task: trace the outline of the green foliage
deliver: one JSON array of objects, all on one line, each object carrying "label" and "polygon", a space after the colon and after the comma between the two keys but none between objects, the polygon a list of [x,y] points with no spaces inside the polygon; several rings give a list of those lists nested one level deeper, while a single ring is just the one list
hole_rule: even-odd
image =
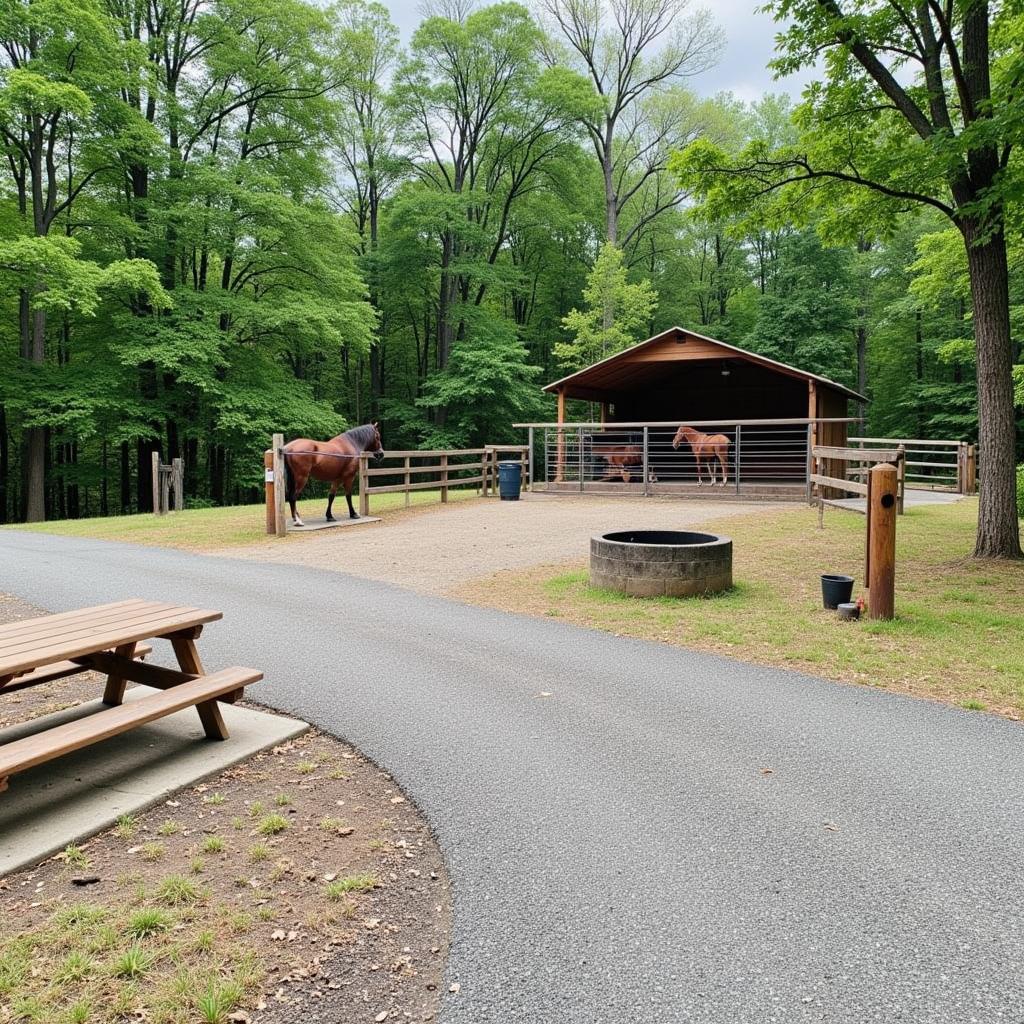
[{"label": "green foliage", "polygon": [[572,340],[555,344],[555,355],[564,366],[575,368],[614,354],[641,339],[650,322],[658,299],[648,281],[629,283],[622,251],[610,242],[601,247],[582,295],[588,307],[584,312],[574,308],[562,319],[566,329],[573,335]]}]

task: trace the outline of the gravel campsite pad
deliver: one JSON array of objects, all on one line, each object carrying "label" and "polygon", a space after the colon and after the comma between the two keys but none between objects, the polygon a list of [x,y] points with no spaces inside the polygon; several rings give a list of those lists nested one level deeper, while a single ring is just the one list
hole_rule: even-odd
[{"label": "gravel campsite pad", "polygon": [[[423,818],[387,774],[342,742],[312,731],[169,798],[144,814],[122,818],[116,827],[31,869],[0,880],[0,1021],[76,1022],[143,1021],[153,1024],[346,1021],[433,1020],[438,1012],[450,931],[449,886],[438,848]],[[44,697],[22,700],[4,721],[35,717],[81,697],[82,678],[53,683]],[[6,621],[40,612],[5,598],[0,613]]]}]

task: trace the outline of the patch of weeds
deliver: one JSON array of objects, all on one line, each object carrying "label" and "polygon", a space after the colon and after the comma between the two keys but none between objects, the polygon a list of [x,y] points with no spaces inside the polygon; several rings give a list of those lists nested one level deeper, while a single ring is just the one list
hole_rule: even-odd
[{"label": "patch of weeds", "polygon": [[369,873],[361,873],[330,881],[325,887],[324,891],[326,898],[333,900],[339,900],[345,895],[352,892],[364,891],[371,889],[377,885],[377,877]]},{"label": "patch of weeds", "polygon": [[240,817],[234,817],[232,820],[232,827],[236,830],[242,831],[245,827],[245,821]]},{"label": "patch of weeds", "polygon": [[308,760],[302,760],[296,764],[296,772],[301,775],[307,775],[313,773],[316,769],[316,763]]},{"label": "patch of weeds", "polygon": [[210,981],[208,987],[204,993],[197,997],[196,1004],[201,1020],[206,1024],[223,1024],[229,1014],[241,1001],[243,993],[240,985],[232,981]]},{"label": "patch of weeds", "polygon": [[379,851],[385,848],[385,843],[380,839],[373,839],[368,843],[368,848],[373,851]]},{"label": "patch of weeds", "polygon": [[960,701],[960,707],[966,710],[975,711],[982,711],[986,710],[987,705],[981,700],[974,698],[971,698]]},{"label": "patch of weeds", "polygon": [[130,947],[114,963],[114,974],[121,978],[136,979],[142,977],[150,967],[152,960],[150,956],[137,942]]},{"label": "patch of weeds", "polygon": [[22,996],[15,999],[13,1006],[14,1019],[20,1021],[43,1021],[47,1019],[48,1013],[39,999],[33,996]]},{"label": "patch of weeds", "polygon": [[181,826],[172,820],[168,819],[157,829],[157,833],[162,836],[167,837],[177,834],[181,831]]},{"label": "patch of weeds", "polygon": [[259,843],[254,845],[249,849],[248,854],[249,860],[254,863],[264,861],[270,858],[271,852],[270,848],[265,844]]},{"label": "patch of weeds", "polygon": [[170,875],[159,884],[153,896],[161,902],[169,906],[192,905],[200,901],[203,896],[202,890],[186,877],[179,875]]},{"label": "patch of weeds", "polygon": [[258,818],[264,813],[264,807],[262,803],[257,801],[251,804],[248,809],[249,817]]},{"label": "patch of weeds", "polygon": [[145,908],[133,914],[129,920],[126,931],[137,939],[145,938],[167,930],[171,925],[173,919],[164,910],[157,908]]},{"label": "patch of weeds", "polygon": [[199,952],[208,952],[212,950],[214,946],[214,936],[211,930],[203,930],[196,935],[194,943],[194,948]]},{"label": "patch of weeds", "polygon": [[231,932],[236,935],[248,933],[252,928],[253,920],[251,915],[245,912],[239,912],[231,913],[227,920],[228,926]]},{"label": "patch of weeds", "polygon": [[223,805],[226,801],[226,797],[222,794],[218,792],[214,792],[216,793],[204,795],[202,799],[203,804],[213,806],[218,806]]},{"label": "patch of weeds", "polygon": [[61,909],[54,914],[53,920],[59,927],[70,929],[80,925],[93,925],[102,922],[107,916],[107,908],[89,904],[75,904]]},{"label": "patch of weeds", "polygon": [[196,874],[202,873],[205,867],[205,861],[200,857],[196,856],[191,859],[189,867],[191,873]]},{"label": "patch of weeds", "polygon": [[223,838],[217,835],[210,835],[205,837],[201,845],[202,852],[209,854],[222,853],[225,848],[225,844]]},{"label": "patch of weeds", "polygon": [[143,859],[147,861],[152,862],[159,860],[164,856],[165,849],[162,843],[156,842],[145,843],[141,848],[140,853]]},{"label": "patch of weeds", "polygon": [[286,818],[279,814],[269,814],[261,820],[257,827],[257,831],[262,835],[267,836],[279,834],[288,828],[289,824]]},{"label": "patch of weeds", "polygon": [[80,1000],[70,1007],[65,1018],[68,1024],[86,1024],[90,1017],[92,1012],[92,1008],[91,1003],[87,1000]]},{"label": "patch of weeds", "polygon": [[256,916],[259,921],[266,922],[273,920],[274,916],[273,908],[268,905],[265,905],[258,908]]},{"label": "patch of weeds", "polygon": [[275,806],[282,807],[286,807],[292,803],[291,797],[286,793],[280,793],[275,796],[274,801]]},{"label": "patch of weeds", "polygon": [[70,867],[83,868],[88,867],[90,863],[89,856],[79,847],[73,843],[67,845],[62,852],[56,855],[56,859],[60,860]]},{"label": "patch of weeds", "polygon": [[137,830],[138,824],[137,818],[131,814],[123,814],[118,819],[114,829],[115,835],[121,839],[128,839],[132,838]]},{"label": "patch of weeds", "polygon": [[55,980],[62,983],[77,983],[90,976],[93,970],[93,964],[90,958],[80,951],[75,950],[66,957],[56,971]]},{"label": "patch of weeds", "polygon": [[329,774],[329,779],[337,781],[343,781],[348,779],[350,775],[341,769],[334,769]]},{"label": "patch of weeds", "polygon": [[348,825],[343,819],[328,816],[321,819],[318,824],[319,829],[323,831],[334,832],[340,831]]}]

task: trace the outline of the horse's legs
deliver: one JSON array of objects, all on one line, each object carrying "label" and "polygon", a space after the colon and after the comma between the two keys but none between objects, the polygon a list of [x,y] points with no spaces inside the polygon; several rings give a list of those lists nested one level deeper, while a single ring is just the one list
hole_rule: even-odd
[{"label": "horse's legs", "polygon": [[333,522],[334,518],[332,512],[332,507],[337,491],[339,481],[334,481],[330,488],[326,513],[326,522]]},{"label": "horse's legs", "polygon": [[292,465],[293,487],[288,498],[294,526],[305,526],[297,512],[296,503],[298,499],[303,491],[308,479],[308,473],[298,469]]},{"label": "horse's legs", "polygon": [[719,452],[719,456],[718,456],[722,471],[722,486],[725,487],[728,481],[727,468],[727,456]]},{"label": "horse's legs", "polygon": [[349,510],[350,519],[358,519],[360,517],[354,508],[352,500],[352,494],[355,477],[354,472],[345,483],[345,494]]},{"label": "horse's legs", "polygon": [[703,485],[702,476],[702,460],[700,454],[695,454],[695,458],[697,474],[697,486],[700,487]]}]

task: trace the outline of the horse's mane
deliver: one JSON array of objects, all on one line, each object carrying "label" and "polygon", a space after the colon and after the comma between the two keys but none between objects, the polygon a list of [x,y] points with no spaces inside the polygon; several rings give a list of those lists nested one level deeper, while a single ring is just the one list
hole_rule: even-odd
[{"label": "horse's mane", "polygon": [[376,435],[376,427],[372,424],[366,424],[349,429],[340,436],[349,440],[362,451],[366,449],[374,440]]}]

